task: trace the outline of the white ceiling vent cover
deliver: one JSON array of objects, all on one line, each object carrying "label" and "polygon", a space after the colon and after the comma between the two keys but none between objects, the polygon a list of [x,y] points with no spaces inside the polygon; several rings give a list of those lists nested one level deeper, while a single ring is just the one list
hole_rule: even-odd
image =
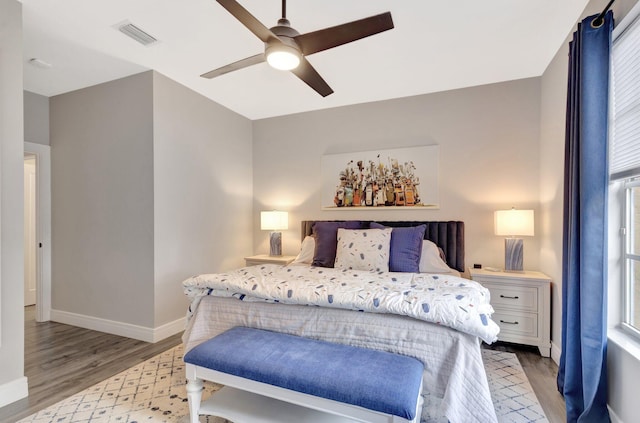
[{"label": "white ceiling vent cover", "polygon": [[124,34],[145,46],[149,46],[159,41],[157,39],[148,33],[132,23],[128,21],[124,21],[113,26]]}]

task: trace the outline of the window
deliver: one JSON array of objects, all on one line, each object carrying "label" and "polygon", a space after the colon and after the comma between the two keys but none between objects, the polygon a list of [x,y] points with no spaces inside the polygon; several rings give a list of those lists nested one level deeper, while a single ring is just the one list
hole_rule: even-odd
[{"label": "window", "polygon": [[622,271],[622,306],[621,327],[640,338],[640,47],[640,19],[637,18],[624,28],[616,28],[612,49],[611,64],[610,129],[609,149],[610,161],[610,179],[613,187],[621,186],[626,198],[618,206],[624,210],[609,210],[610,216],[619,212],[623,215],[621,267]]},{"label": "window", "polygon": [[640,336],[640,180],[636,179],[625,183],[625,191],[626,195],[625,208],[625,244],[623,256],[625,262],[623,267],[624,271],[624,296],[623,325]]}]

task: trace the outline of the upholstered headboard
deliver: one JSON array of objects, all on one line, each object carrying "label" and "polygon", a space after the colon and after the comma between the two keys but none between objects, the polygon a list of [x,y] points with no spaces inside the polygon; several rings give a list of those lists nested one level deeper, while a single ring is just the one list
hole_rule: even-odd
[{"label": "upholstered headboard", "polygon": [[[464,251],[464,222],[460,221],[437,221],[433,222],[425,221],[375,221],[383,225],[391,227],[405,227],[422,225],[426,225],[426,229],[424,238],[430,240],[444,250],[446,263],[452,268],[461,272],[465,272]],[[317,221],[301,221],[301,238],[312,234],[312,225]],[[362,228],[368,228],[371,221],[362,221]]]}]

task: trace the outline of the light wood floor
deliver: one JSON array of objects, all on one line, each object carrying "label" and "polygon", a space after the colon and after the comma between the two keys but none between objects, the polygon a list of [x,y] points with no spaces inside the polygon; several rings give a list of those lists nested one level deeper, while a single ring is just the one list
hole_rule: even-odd
[{"label": "light wood floor", "polygon": [[0,423],[12,423],[74,394],[181,343],[181,333],[154,344],[53,322],[35,323],[35,306],[25,307],[25,375],[28,379],[29,393],[28,397],[0,409]]},{"label": "light wood floor", "polygon": [[[0,423],[12,423],[74,394],[172,347],[181,343],[180,333],[158,343],[153,344],[53,322],[35,323],[35,307],[26,307],[25,312],[25,374],[28,378],[29,390],[29,397],[0,409]],[[541,357],[535,348],[531,348],[498,343],[489,348],[516,353],[545,412],[550,423],[560,423],[565,421],[565,410],[563,400],[556,388],[557,365],[550,359]]]}]

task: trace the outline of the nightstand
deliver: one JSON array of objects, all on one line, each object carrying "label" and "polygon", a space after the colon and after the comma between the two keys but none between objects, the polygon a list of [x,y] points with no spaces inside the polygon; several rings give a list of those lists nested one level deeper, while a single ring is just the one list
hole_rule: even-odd
[{"label": "nightstand", "polygon": [[550,299],[551,279],[543,273],[534,271],[513,272],[493,271],[469,268],[471,279],[480,283],[490,291],[491,298],[490,302],[495,311],[492,318],[500,327],[499,340],[521,344],[537,346],[542,356],[549,357],[551,352],[550,329],[551,316]]},{"label": "nightstand", "polygon": [[262,264],[274,264],[287,265],[291,263],[297,257],[295,256],[284,255],[278,256],[272,256],[265,254],[260,255],[256,255],[247,257],[244,258],[246,266],[252,266]]}]

